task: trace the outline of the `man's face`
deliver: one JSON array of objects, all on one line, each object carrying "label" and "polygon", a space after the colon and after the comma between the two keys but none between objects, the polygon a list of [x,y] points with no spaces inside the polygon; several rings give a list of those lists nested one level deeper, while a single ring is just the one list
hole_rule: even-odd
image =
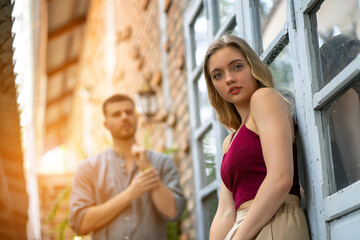
[{"label": "man's face", "polygon": [[106,112],[104,125],[112,134],[113,138],[125,140],[133,137],[136,131],[137,121],[137,116],[135,112],[133,104],[129,101],[126,100],[110,103],[106,106]]}]

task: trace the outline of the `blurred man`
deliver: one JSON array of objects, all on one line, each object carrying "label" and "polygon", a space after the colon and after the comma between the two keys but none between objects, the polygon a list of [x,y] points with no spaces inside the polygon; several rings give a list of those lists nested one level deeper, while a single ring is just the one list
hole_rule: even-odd
[{"label": "blurred man", "polygon": [[166,239],[166,221],[178,220],[185,206],[185,199],[179,184],[179,177],[176,166],[171,158],[165,155],[147,150],[143,147],[136,144],[135,136],[137,124],[137,117],[133,100],[125,95],[114,95],[106,100],[103,105],[103,111],[105,118],[104,125],[111,133],[113,141],[112,147],[96,156],[88,158],[80,164],[75,174],[70,199],[69,225],[76,232],[83,235],[92,232],[92,238],[101,240],[108,239],[152,239],[157,240]]}]

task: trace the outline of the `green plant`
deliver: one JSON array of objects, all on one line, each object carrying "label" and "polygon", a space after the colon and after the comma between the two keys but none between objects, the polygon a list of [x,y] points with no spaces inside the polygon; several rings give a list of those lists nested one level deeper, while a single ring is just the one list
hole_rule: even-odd
[{"label": "green plant", "polygon": [[172,155],[175,155],[178,151],[178,149],[176,148],[165,148],[166,149],[162,152],[165,154],[174,156]]},{"label": "green plant", "polygon": [[177,240],[179,237],[181,231],[180,230],[181,223],[183,222],[190,217],[190,214],[187,208],[186,207],[182,215],[178,221],[172,222],[168,222],[167,225],[167,239],[170,240]]},{"label": "green plant", "polygon": [[[59,209],[59,208],[62,203],[66,203],[69,200],[71,191],[71,185],[68,185],[60,192],[54,202],[49,214],[47,218],[47,222],[50,223],[54,221]],[[69,209],[67,209],[67,212],[65,217],[56,227],[54,231],[55,232],[57,232],[59,240],[63,240],[64,238],[66,229],[69,227],[68,222]],[[79,159],[83,159],[87,158],[87,156],[84,151],[82,147],[81,147],[77,144],[75,144],[76,148],[76,153]]]},{"label": "green plant", "polygon": [[[170,222],[167,223],[167,232],[166,230],[168,240],[176,240],[178,239],[181,232],[180,229],[181,223],[186,220],[189,216],[189,212],[186,207],[181,217],[178,221]],[[173,157],[178,153],[178,149],[176,148],[170,148],[168,147],[163,150],[163,153],[169,155]],[[151,132],[147,131],[143,139],[143,143],[146,148],[151,148],[150,139],[150,133]]]},{"label": "green plant", "polygon": [[[48,216],[47,221],[49,223],[53,222],[54,221],[60,206],[63,202],[65,202],[69,199],[71,190],[71,186],[67,186],[60,192],[56,199]],[[66,216],[58,225],[55,230],[57,231],[59,240],[63,240],[64,238],[65,233],[66,229],[68,226],[68,218],[69,210],[67,210],[67,212]]]}]

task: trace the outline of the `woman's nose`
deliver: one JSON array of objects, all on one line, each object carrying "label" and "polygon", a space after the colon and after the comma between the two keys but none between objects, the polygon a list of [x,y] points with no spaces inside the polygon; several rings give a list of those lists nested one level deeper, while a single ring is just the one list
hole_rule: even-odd
[{"label": "woman's nose", "polygon": [[227,84],[234,83],[236,81],[232,74],[226,74],[226,82]]}]

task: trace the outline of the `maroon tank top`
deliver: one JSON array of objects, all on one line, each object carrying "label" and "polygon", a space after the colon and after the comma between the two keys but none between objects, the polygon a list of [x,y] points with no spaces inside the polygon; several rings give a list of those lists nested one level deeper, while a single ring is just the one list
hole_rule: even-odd
[{"label": "maroon tank top", "polygon": [[[262,151],[260,139],[259,135],[248,129],[245,124],[240,129],[238,133],[233,140],[227,153],[224,154],[221,166],[221,174],[222,180],[227,188],[232,192],[235,205],[235,210],[243,203],[249,200],[254,199],[256,194],[266,175],[266,167]],[[300,196],[298,173],[297,164],[296,144],[294,142],[293,147],[294,175],[293,185],[289,193]]]}]

